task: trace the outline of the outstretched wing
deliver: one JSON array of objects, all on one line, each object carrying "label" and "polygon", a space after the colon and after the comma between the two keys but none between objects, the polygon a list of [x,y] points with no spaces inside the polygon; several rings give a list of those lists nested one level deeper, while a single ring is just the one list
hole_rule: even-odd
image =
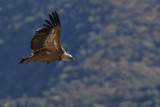
[{"label": "outstretched wing", "polygon": [[60,43],[60,36],[61,30],[59,17],[56,11],[55,12],[54,14],[52,11],[52,14],[49,14],[50,21],[46,20],[45,20],[47,24],[42,24],[46,27],[41,29],[37,31],[36,31],[35,35],[32,40],[31,43],[31,48],[33,51],[33,52],[38,50],[44,47],[46,47],[46,48],[52,45],[52,47],[56,48],[56,50],[61,51],[62,51],[62,49]]},{"label": "outstretched wing", "polygon": [[34,37],[33,38],[31,42],[31,47],[30,48],[34,51],[35,51],[42,48],[45,42],[45,41],[49,35],[51,31],[51,28],[43,28],[38,30],[37,30]]}]

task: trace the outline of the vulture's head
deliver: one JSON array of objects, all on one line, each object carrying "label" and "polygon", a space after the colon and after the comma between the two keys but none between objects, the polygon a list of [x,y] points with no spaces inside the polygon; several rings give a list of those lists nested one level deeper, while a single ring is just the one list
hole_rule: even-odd
[{"label": "vulture's head", "polygon": [[62,54],[62,61],[66,61],[70,60],[74,61],[74,58],[72,57],[73,56],[67,53],[63,53],[65,54]]}]

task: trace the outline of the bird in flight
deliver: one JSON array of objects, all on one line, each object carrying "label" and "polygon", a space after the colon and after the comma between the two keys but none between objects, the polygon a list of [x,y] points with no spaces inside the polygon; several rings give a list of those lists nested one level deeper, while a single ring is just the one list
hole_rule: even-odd
[{"label": "bird in flight", "polygon": [[36,32],[31,42],[31,46],[30,47],[32,50],[32,56],[30,57],[25,58],[20,60],[19,64],[23,63],[38,62],[47,62],[47,64],[56,60],[61,61],[74,60],[74,58],[68,53],[67,53],[61,45],[60,43],[61,27],[59,17],[56,11],[49,14],[49,18],[50,20],[51,21],[45,20],[47,24],[43,24],[45,27],[38,30]]}]

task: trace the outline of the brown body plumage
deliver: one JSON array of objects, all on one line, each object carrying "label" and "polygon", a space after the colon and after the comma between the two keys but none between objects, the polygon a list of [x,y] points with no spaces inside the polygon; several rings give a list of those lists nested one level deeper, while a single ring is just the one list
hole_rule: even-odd
[{"label": "brown body plumage", "polygon": [[46,20],[47,24],[42,24],[46,27],[41,29],[40,29],[36,31],[35,35],[32,40],[31,42],[32,56],[27,58],[22,59],[19,63],[39,62],[45,62],[50,63],[48,62],[57,60],[61,61],[70,60],[74,60],[72,56],[66,52],[60,44],[60,40],[61,28],[60,21],[57,13],[56,10],[54,14],[52,11],[52,15],[49,14],[50,21]]}]

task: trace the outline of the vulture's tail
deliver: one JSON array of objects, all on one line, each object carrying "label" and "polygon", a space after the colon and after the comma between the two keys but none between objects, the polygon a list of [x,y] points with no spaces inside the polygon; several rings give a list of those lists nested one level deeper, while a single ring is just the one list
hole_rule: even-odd
[{"label": "vulture's tail", "polygon": [[27,57],[29,58],[20,59],[22,60],[18,63],[20,64],[25,63],[34,62],[33,58],[31,57]]}]

